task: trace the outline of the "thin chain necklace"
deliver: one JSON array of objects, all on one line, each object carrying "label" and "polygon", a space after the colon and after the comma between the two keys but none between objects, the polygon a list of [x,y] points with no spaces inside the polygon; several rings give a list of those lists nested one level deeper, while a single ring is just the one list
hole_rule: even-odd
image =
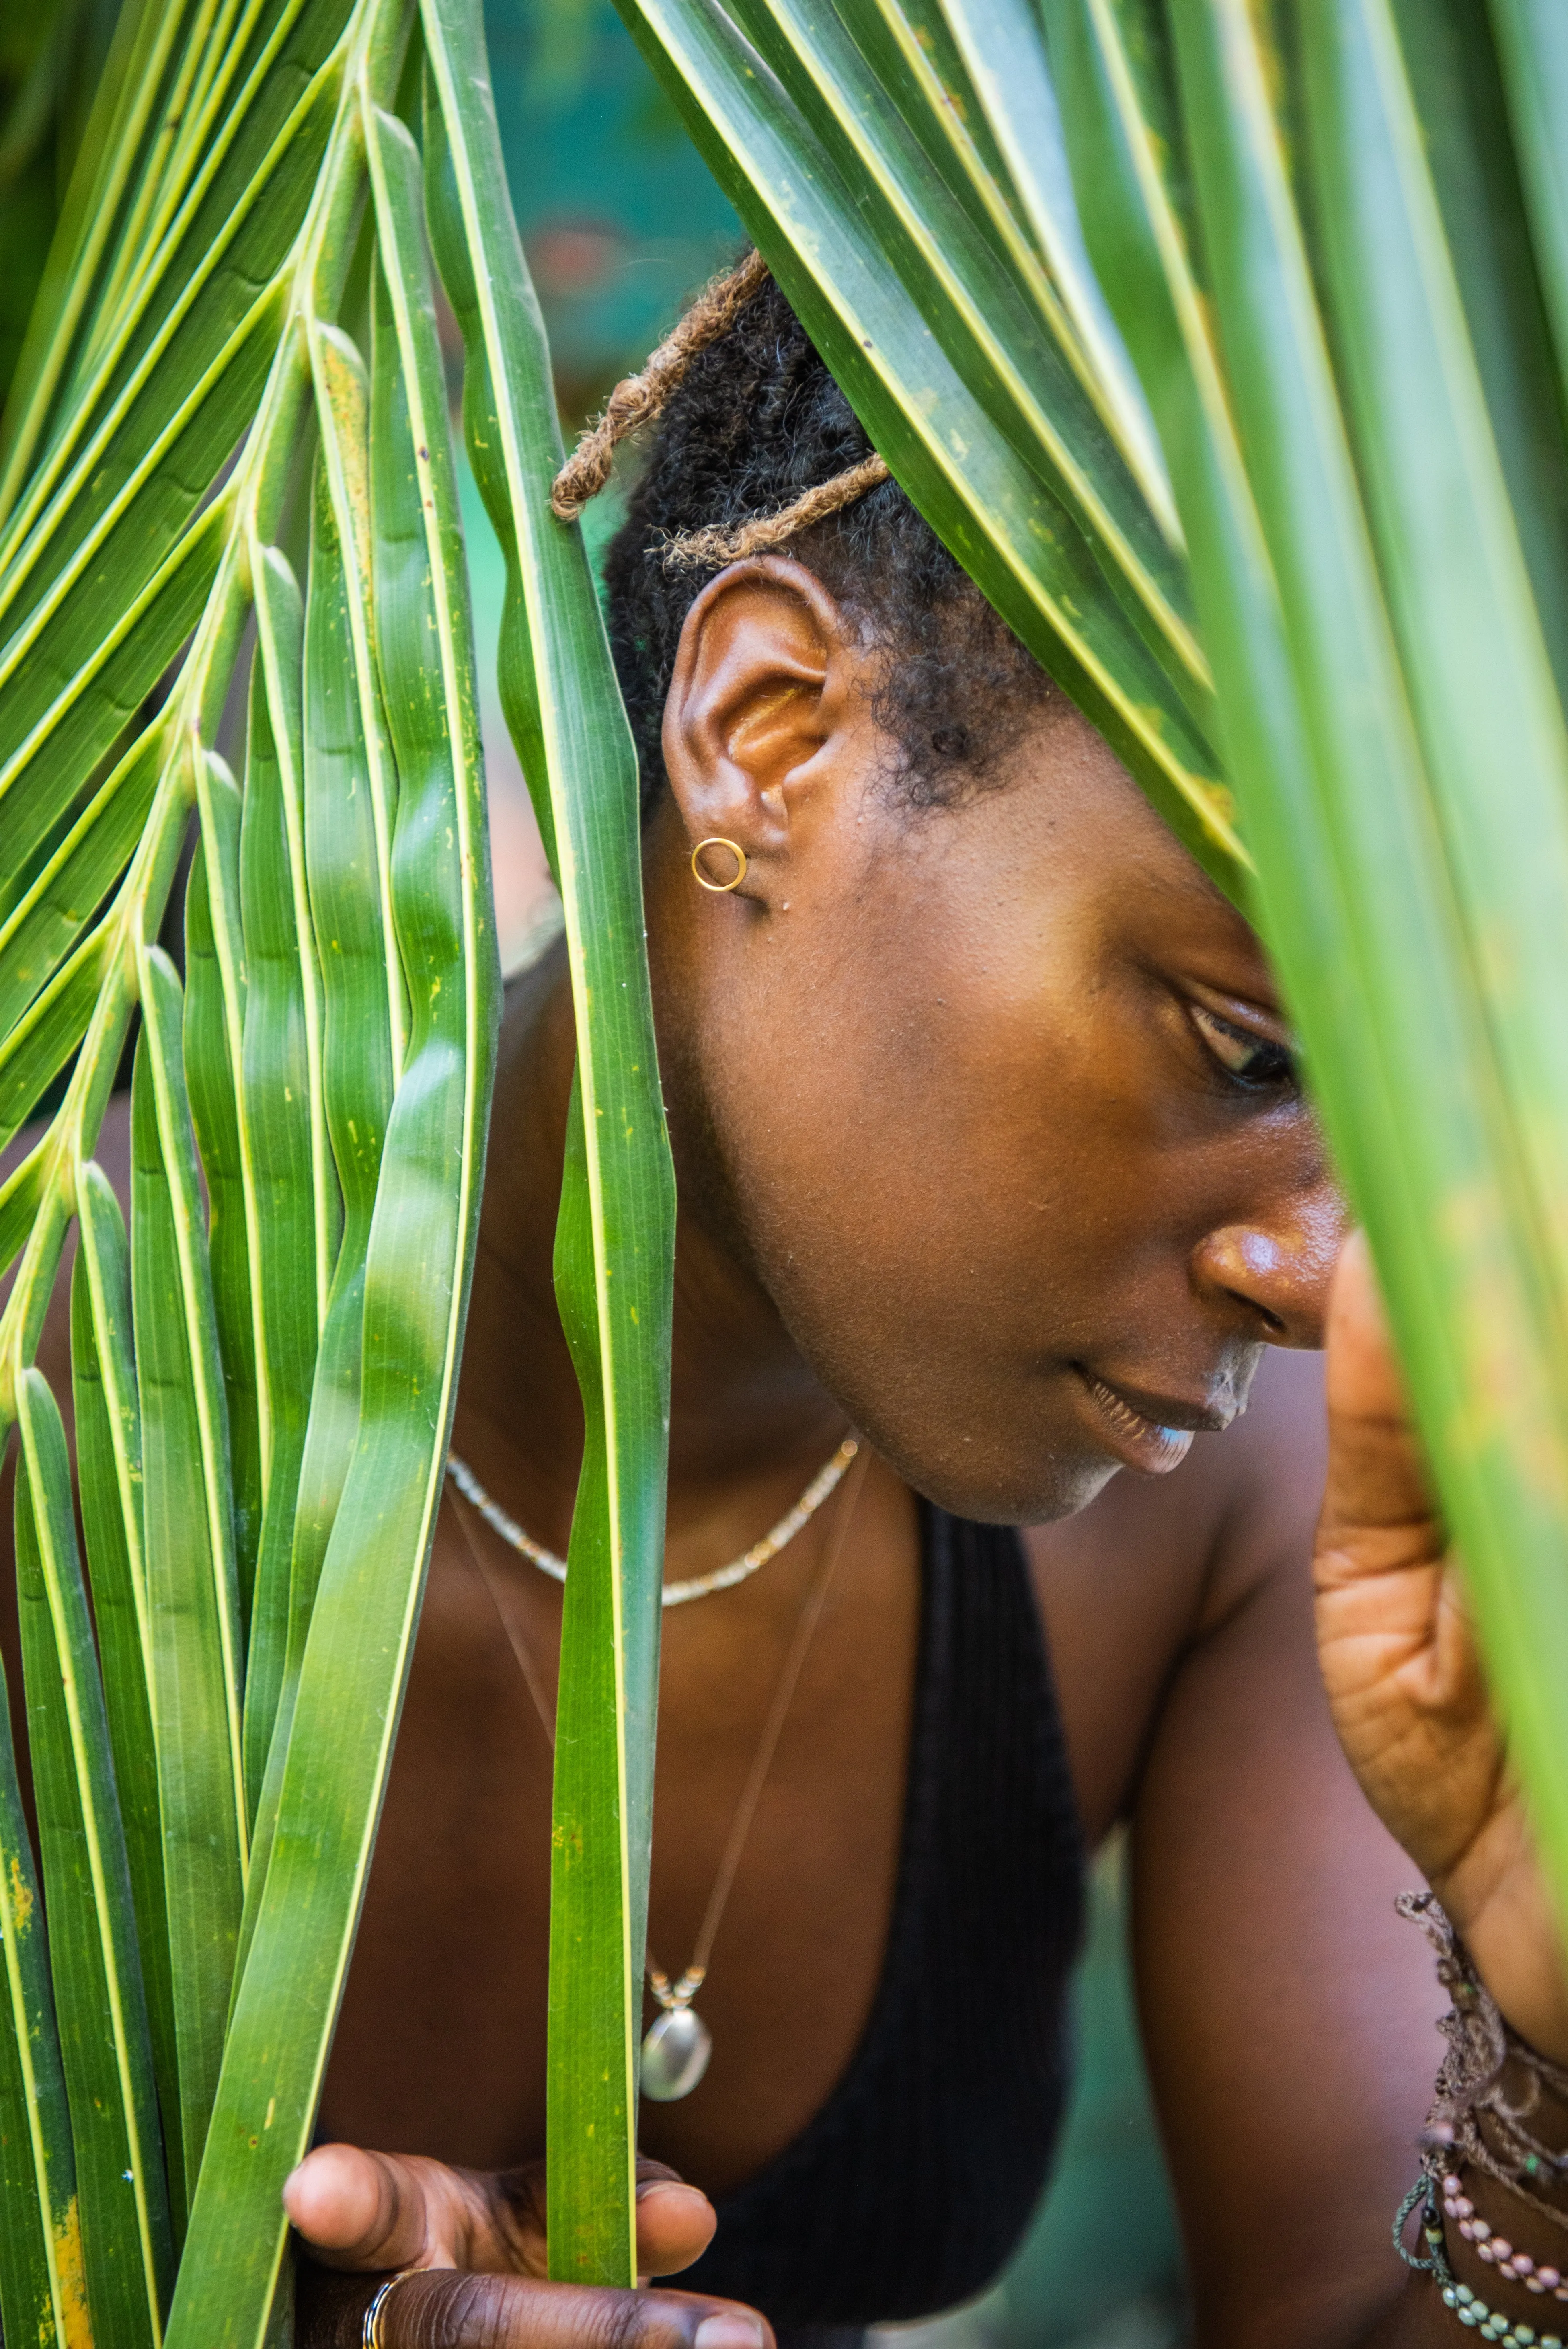
[{"label": "thin chain necklace", "polygon": [[[666,1609],[738,1586],[780,1552],[830,1495],[858,1453],[857,1440],[847,1436],[790,1510],[756,1544],[730,1564],[696,1578],[663,1586],[662,1605]],[[564,1584],[567,1577],[567,1563],[531,1537],[490,1495],[465,1462],[449,1454],[446,1472],[464,1496],[507,1543],[553,1578]]]},{"label": "thin chain necklace", "polygon": [[[712,2051],[712,2034],[692,2003],[707,1973],[712,1950],[782,1730],[851,1524],[870,1455],[861,1457],[813,1586],[808,1590],[745,1785],[739,1798],[698,1932],[691,1962],[673,1983],[648,1951],[645,1971],[648,1986],[661,2010],[645,2035],[642,2047],[641,2093],[655,2101],[676,2101],[692,2093],[707,2072]],[[549,1745],[554,1750],[554,1732],[527,1646],[511,1623],[462,1512],[455,1511],[467,1548],[510,1646]]]}]

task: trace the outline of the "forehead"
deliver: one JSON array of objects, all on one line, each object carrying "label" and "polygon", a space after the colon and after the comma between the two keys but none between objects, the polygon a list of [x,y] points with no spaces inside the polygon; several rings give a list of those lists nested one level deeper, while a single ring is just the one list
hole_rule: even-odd
[{"label": "forehead", "polygon": [[998,765],[994,781],[970,795],[953,812],[944,848],[965,890],[992,901],[994,940],[1032,910],[1057,949],[1071,936],[1084,949],[1134,953],[1157,962],[1200,962],[1210,983],[1272,1000],[1274,986],[1259,936],[1146,800],[1108,743],[1064,697],[1058,697],[1031,722]]}]

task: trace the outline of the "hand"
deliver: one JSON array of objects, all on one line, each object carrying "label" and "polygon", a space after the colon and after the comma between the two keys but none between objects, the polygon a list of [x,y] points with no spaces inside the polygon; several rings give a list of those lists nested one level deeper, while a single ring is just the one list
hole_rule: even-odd
[{"label": "hand", "polygon": [[[772,2349],[771,2333],[759,2315],[736,2304],[683,2292],[594,2289],[546,2282],[543,2162],[500,2174],[461,2170],[424,2158],[379,2155],[334,2144],[315,2148],[284,2187],[284,2209],[312,2254],[299,2271],[297,2337],[302,2349],[359,2349],[367,2302],[388,2272],[411,2268],[424,2271],[399,2284],[387,2302],[379,2333],[387,2349]],[[712,2238],[716,2218],[706,2197],[658,2163],[638,2162],[637,2238],[639,2271],[652,2276],[677,2271],[697,2258]]]},{"label": "hand", "polygon": [[1459,1572],[1431,1500],[1363,1237],[1357,1233],[1343,1250],[1329,1305],[1326,1375],[1330,1440],[1326,1496],[1315,1545],[1316,1628],[1321,1667],[1338,1736],[1368,1801],[1435,1890],[1505,2017],[1533,2047],[1560,2062],[1568,2061],[1568,1985],[1557,1927],[1505,1746],[1491,1709]]}]

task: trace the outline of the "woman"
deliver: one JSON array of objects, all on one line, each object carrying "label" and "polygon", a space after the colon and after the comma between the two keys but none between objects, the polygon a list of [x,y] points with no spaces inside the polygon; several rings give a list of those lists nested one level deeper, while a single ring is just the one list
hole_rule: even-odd
[{"label": "woman", "polygon": [[[564,964],[549,957],[509,998],[455,1446],[469,1498],[449,1488],[366,1909],[323,2106],[323,2143],[290,2180],[304,2342],[732,2348],[945,2306],[982,2288],[1024,2227],[1045,2171],[1062,2094],[1061,2010],[1086,1847],[1132,1821],[1141,2008],[1206,2349],[1378,2349],[1456,2340],[1481,2294],[1551,2336],[1550,2214],[1524,2217],[1513,2186],[1465,2173],[1465,2226],[1492,2226],[1480,2252],[1449,2226],[1449,2297],[1395,2259],[1389,2220],[1413,2178],[1446,1999],[1395,1895],[1427,1877],[1522,2044],[1511,2073],[1547,2079],[1539,2129],[1568,2131],[1542,2059],[1568,2059],[1568,1997],[1535,1868],[1420,1481],[1365,1266],[1344,1220],[1259,945],[889,483],[786,304],[753,261],[696,311],[649,374],[658,435],[610,566],[613,633],[645,771],[649,945],[680,1199],[666,1580],[707,1578],[758,1539],[854,1430],[856,1464],[766,1565],[666,1615],[649,1941],[673,1976],[695,1951],[712,2062],[695,2089],[643,2108],[642,2262],[690,2289],[597,2293],[541,2282],[550,1747],[560,1589],[535,1557],[564,1551],[581,1444],[577,1392],[552,1303],[551,1255],[573,1047]],[[1494,2282],[1505,2225],[1539,2251],[1530,2281]],[[694,532],[742,528],[739,560]],[[1315,1361],[1329,1318],[1328,1423]]]}]

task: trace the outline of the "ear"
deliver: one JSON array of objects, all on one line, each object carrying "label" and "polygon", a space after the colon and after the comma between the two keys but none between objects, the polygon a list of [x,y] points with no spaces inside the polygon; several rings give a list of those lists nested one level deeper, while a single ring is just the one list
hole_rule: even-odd
[{"label": "ear", "polygon": [[716,835],[737,843],[748,859],[748,874],[735,894],[768,902],[816,827],[847,757],[860,769],[871,715],[863,685],[868,652],[841,606],[811,571],[788,557],[760,556],[731,564],[701,592],[684,624],[663,723],[663,755],[674,797],[691,845]]}]

